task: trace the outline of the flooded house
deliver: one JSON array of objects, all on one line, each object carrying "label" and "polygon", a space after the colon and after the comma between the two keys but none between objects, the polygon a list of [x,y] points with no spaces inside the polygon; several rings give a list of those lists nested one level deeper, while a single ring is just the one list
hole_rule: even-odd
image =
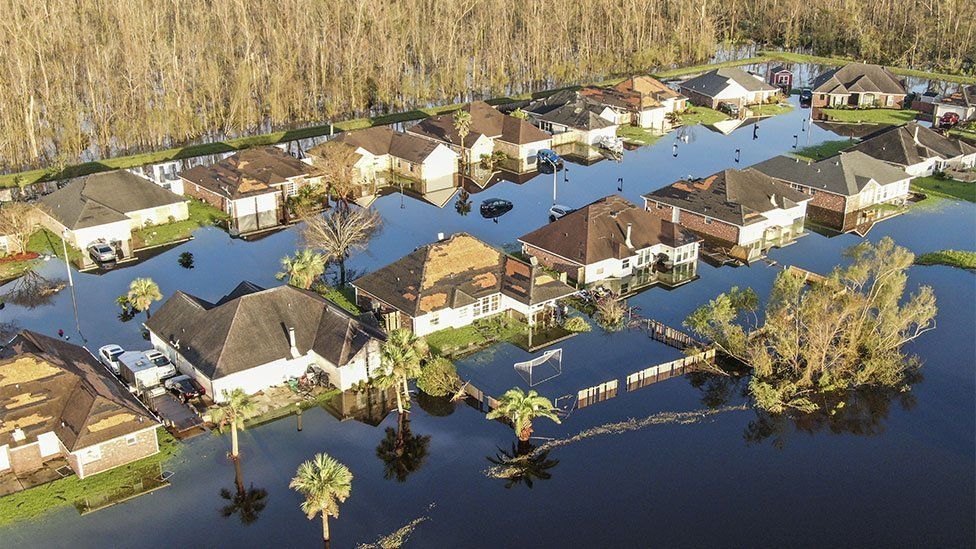
[{"label": "flooded house", "polygon": [[[146,226],[186,220],[189,215],[186,199],[154,183],[146,178],[124,170],[115,170],[90,175],[74,179],[64,187],[39,199],[38,204],[43,225],[58,236],[63,235],[68,242],[83,251],[90,245],[96,243],[107,243],[124,257],[130,256],[133,250],[132,231]],[[85,264],[91,263],[87,253],[82,253],[82,259]]]},{"label": "flooded house", "polygon": [[793,86],[794,73],[784,65],[777,65],[769,69],[767,75],[769,84],[780,88],[784,93],[789,94]]},{"label": "flooded house", "polygon": [[[544,131],[551,133],[553,146],[559,146],[574,143],[590,146],[596,146],[606,139],[615,139],[618,125],[617,114],[607,107],[579,96],[578,92],[558,92],[555,96],[534,102],[528,105],[525,110],[532,122]],[[560,104],[559,96],[572,95],[567,102]]]},{"label": "flooded house", "polygon": [[287,285],[266,289],[249,282],[244,282],[214,303],[178,290],[145,322],[153,347],[168,357],[181,372],[196,379],[217,402],[223,401],[225,392],[241,389],[251,394],[302,376],[311,368],[324,372],[330,385],[343,390],[368,379],[380,368],[380,346],[386,335],[378,328],[361,321],[350,313],[314,292]]},{"label": "flooded house", "polygon": [[976,147],[959,139],[949,137],[915,122],[903,125],[886,128],[865,136],[862,141],[850,149],[858,151],[901,168],[912,176],[928,176],[949,168],[971,168],[976,166]]},{"label": "flooded house", "polygon": [[295,158],[279,148],[270,146],[244,149],[210,166],[199,165],[180,173],[185,194],[204,201],[230,215],[229,230],[232,235],[244,235],[277,227],[287,223],[289,216],[287,205],[288,198],[297,195],[301,187],[318,184],[320,180],[312,166]]},{"label": "flooded house", "polygon": [[813,98],[811,104],[812,108],[847,107],[873,107],[898,109],[902,107],[907,94],[904,81],[882,66],[863,63],[850,63],[845,66],[828,71],[813,81]]},{"label": "flooded house", "polygon": [[530,324],[543,321],[551,315],[558,300],[575,294],[576,290],[555,276],[538,267],[508,255],[466,233],[457,233],[450,237],[422,247],[394,262],[352,282],[356,295],[357,306],[365,310],[371,310],[383,319],[387,330],[406,328],[421,336],[443,329],[463,327],[483,318],[501,314],[508,314],[525,320]]},{"label": "flooded house", "polygon": [[779,88],[766,83],[763,79],[736,67],[730,67],[712,70],[683,82],[679,86],[680,92],[685,95],[692,104],[715,109],[722,103],[736,104],[740,107],[767,102],[773,97],[780,92]]},{"label": "flooded house", "polygon": [[667,115],[673,113],[680,113],[686,109],[688,98],[655,78],[646,75],[631,77],[619,83],[613,87],[617,91],[638,96],[643,107],[638,117],[630,122],[634,125],[659,130],[665,130],[669,128],[670,124],[667,119]]},{"label": "flooded house", "polygon": [[[399,176],[421,181],[428,181],[449,178],[458,172],[458,163],[459,155],[446,145],[441,143],[403,132],[396,131],[387,126],[378,126],[367,129],[345,132],[339,135],[334,141],[353,148],[358,156],[354,166],[359,176],[366,180],[374,178],[382,172],[388,172]],[[313,165],[322,144],[307,151]]]},{"label": "flooded house", "polygon": [[788,245],[804,233],[803,229],[807,204],[812,197],[755,169],[748,168],[744,170],[727,169],[706,177],[679,181],[643,196],[647,211],[681,226],[701,236],[705,243],[721,249],[731,257],[748,262],[758,259],[770,248]]},{"label": "flooded house", "polygon": [[891,213],[886,208],[876,208],[880,205],[903,206],[908,199],[911,176],[905,170],[856,151],[846,152],[812,163],[786,156],[778,156],[752,166],[752,168],[783,182],[813,198],[807,205],[807,216],[811,221],[842,232],[853,230],[857,226]]},{"label": "flooded house", "polygon": [[617,195],[612,195],[600,199],[519,238],[524,253],[550,269],[567,274],[568,278],[580,284],[593,285],[598,283],[622,294],[657,283],[674,287],[695,278],[700,237],[670,220],[653,214]]},{"label": "flooded house", "polygon": [[970,121],[976,119],[976,84],[969,85],[960,85],[956,91],[938,96],[933,102],[933,111],[934,121],[937,122],[946,114],[955,113],[958,117],[960,122]]},{"label": "flooded house", "polygon": [[408,128],[407,133],[445,144],[453,150],[460,153],[463,143],[464,153],[470,163],[475,163],[486,157],[492,157],[493,153],[503,153],[507,158],[502,163],[502,167],[517,172],[536,170],[538,150],[552,148],[552,139],[550,135],[523,119],[502,113],[483,101],[476,101],[461,108],[471,115],[470,125],[462,143],[461,137],[454,125],[453,113],[444,114],[430,117]]},{"label": "flooded house", "polygon": [[[0,479],[7,473],[18,476],[32,473],[45,468],[57,469],[66,465],[81,479],[156,454],[159,450],[157,435],[159,424],[150,412],[85,348],[28,330],[22,330],[0,350]],[[56,473],[49,478],[60,478],[63,473]]]}]

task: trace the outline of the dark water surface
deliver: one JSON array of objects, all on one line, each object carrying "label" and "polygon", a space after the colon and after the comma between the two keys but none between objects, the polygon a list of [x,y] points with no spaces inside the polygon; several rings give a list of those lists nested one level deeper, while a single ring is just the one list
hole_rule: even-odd
[{"label": "dark water surface", "polygon": [[[392,414],[378,427],[335,419],[321,408],[306,412],[301,434],[290,417],[242,433],[244,483],[268,490],[268,506],[250,527],[220,516],[220,488],[233,489],[234,469],[226,457],[227,436],[203,436],[189,441],[169,468],[176,473],[170,487],[82,518],[71,506],[41,519],[0,530],[1,546],[126,547],[317,546],[321,523],[308,521],[298,508],[300,497],[286,487],[299,463],[324,450],[348,465],[355,476],[352,495],[332,524],[334,547],[351,547],[394,531],[416,517],[429,516],[412,535],[409,546],[508,547],[532,544],[547,547],[898,545],[972,546],[975,538],[974,380],[976,277],[969,272],[942,267],[912,267],[909,286],[932,285],[939,300],[938,328],[909,347],[924,360],[924,378],[906,398],[881,399],[855,424],[829,424],[802,432],[790,427],[755,437],[757,414],[751,410],[723,412],[698,423],[653,425],[638,431],[592,438],[551,450],[551,479],[505,489],[505,481],[486,477],[487,457],[512,446],[511,430],[464,405],[445,417],[435,417],[414,405],[412,433],[430,436],[428,458],[404,483],[386,479],[376,448],[396,419]],[[81,327],[91,349],[112,341],[129,347],[143,346],[138,321],[119,322],[114,300],[135,276],[151,276],[167,296],[180,289],[213,301],[244,279],[271,286],[281,257],[296,249],[296,230],[284,231],[254,242],[235,241],[216,229],[201,229],[193,241],[130,268],[76,278]],[[616,191],[618,177],[624,177],[622,195],[640,204],[639,196],[687,175],[703,176],[734,164],[735,149],[741,149],[741,168],[790,150],[796,134],[801,145],[838,137],[817,127],[801,132],[808,110],[797,110],[760,123],[756,141],[750,126],[725,136],[700,126],[689,129],[689,143],[678,143],[678,158],[672,158],[673,135],[626,155],[622,163],[606,161],[587,167],[570,164],[568,184],[559,173],[558,202],[575,207]],[[467,231],[499,247],[545,222],[552,199],[552,176],[541,175],[523,184],[502,182],[472,196],[474,207],[468,216],[393,194],[376,201],[384,220],[383,232],[349,264],[354,269],[367,272],[435,239],[438,232]],[[741,388],[709,383],[707,393],[692,376],[679,377],[629,393],[622,387],[625,374],[675,357],[672,351],[635,333],[607,334],[598,328],[564,343],[563,369],[612,372],[622,383],[618,397],[577,411],[561,425],[539,421],[536,435],[562,438],[596,425],[665,412],[700,410],[708,403],[742,404]],[[917,253],[944,248],[976,249],[976,205],[945,201],[884,222],[869,232],[869,241],[888,236]],[[654,288],[629,300],[645,314],[675,325],[702,302],[733,285],[751,286],[764,295],[778,270],[765,265],[716,269],[701,263],[698,280],[670,292]],[[844,261],[840,252],[860,239],[849,235],[829,239],[812,232],[794,245],[769,254],[775,261],[823,272]],[[28,311],[8,304],[0,319],[50,334],[62,327],[77,342],[69,292],[63,291],[49,305]],[[480,217],[476,206],[485,198],[510,199],[516,207],[496,222]],[[481,357],[487,365],[505,369],[530,354],[508,346]],[[181,269],[176,259],[185,250],[194,253],[195,269]],[[40,270],[47,276],[63,276],[63,267],[51,261]]]}]

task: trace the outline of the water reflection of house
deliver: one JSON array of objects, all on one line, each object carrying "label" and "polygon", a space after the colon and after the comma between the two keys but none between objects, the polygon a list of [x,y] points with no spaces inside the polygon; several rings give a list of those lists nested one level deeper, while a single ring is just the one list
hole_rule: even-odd
[{"label": "water reflection of house", "polygon": [[240,151],[210,166],[199,165],[181,173],[185,194],[205,201],[228,214],[230,218],[229,229],[231,234],[238,235],[274,228],[288,222],[287,199],[296,195],[301,187],[318,183],[320,179],[312,166],[297,159],[277,147],[257,147]]},{"label": "water reflection of house", "polygon": [[811,221],[842,232],[847,232],[885,211],[880,205],[903,205],[908,199],[911,176],[902,169],[857,151],[845,152],[810,164],[793,157],[777,156],[751,167],[813,197],[807,207],[807,215]]},{"label": "water reflection of house", "polygon": [[813,108],[842,106],[865,107],[901,108],[906,96],[904,82],[882,66],[862,63],[850,63],[842,67],[831,70],[819,76],[813,83],[813,99],[811,104]]},{"label": "water reflection of house", "polygon": [[392,387],[381,389],[371,387],[362,391],[348,390],[337,395],[324,404],[324,408],[335,417],[341,421],[352,419],[373,426],[377,426],[392,412],[396,410],[396,389]]},{"label": "water reflection of house", "polygon": [[735,118],[731,118],[714,122],[709,124],[706,124],[705,127],[710,130],[725,135],[730,135],[735,131],[758,123],[762,119],[758,117],[749,117],[741,119]]},{"label": "water reflection of house", "polygon": [[[525,120],[501,112],[482,101],[475,101],[461,108],[471,114],[469,131],[463,142],[465,154],[471,163],[479,162],[483,157],[491,157],[494,152],[504,153],[508,159],[503,163],[503,167],[519,172],[533,170],[537,164],[537,154],[540,149],[552,148],[551,136]],[[453,114],[444,114],[430,117],[407,129],[408,133],[445,144],[457,152],[461,151],[462,141],[454,124]]]},{"label": "water reflection of house", "polygon": [[461,187],[472,195],[486,190],[500,183],[508,182],[520,185],[524,184],[542,175],[542,172],[537,171],[518,173],[502,170],[484,170],[480,171],[475,170],[474,174],[463,177]]},{"label": "water reflection of house", "polygon": [[448,238],[422,247],[394,262],[353,282],[358,305],[365,310],[371,310],[383,318],[387,329],[408,328],[418,335],[425,335],[441,329],[463,327],[481,318],[503,313],[526,319],[530,324],[546,319],[558,300],[573,294],[576,290],[541,269],[507,255],[466,233],[458,233]]},{"label": "water reflection of house", "polygon": [[156,454],[159,450],[157,436],[158,422],[85,348],[24,329],[0,351],[0,474],[11,471],[19,476],[41,469],[53,460],[62,459],[80,479]]},{"label": "water reflection of house", "polygon": [[519,238],[524,252],[546,267],[567,274],[569,278],[579,283],[588,285],[611,280],[623,294],[656,283],[683,283],[695,275],[700,238],[668,219],[664,219],[637,206],[616,194],[600,199]]},{"label": "water reflection of house", "polygon": [[702,236],[706,243],[728,249],[732,256],[745,261],[757,260],[768,248],[787,245],[802,235],[807,203],[813,198],[755,169],[742,170],[727,169],[704,178],[679,181],[643,196],[647,210],[658,216],[672,221]]},{"label": "water reflection of house", "polygon": [[958,139],[948,137],[915,122],[904,125],[886,128],[867,136],[850,150],[860,151],[872,157],[900,167],[913,176],[926,176],[950,168],[970,168],[976,165],[976,147]]},{"label": "water reflection of house", "polygon": [[357,204],[363,207],[368,207],[378,198],[399,192],[408,197],[426,202],[442,209],[457,193],[460,188],[460,177],[456,174],[450,174],[435,178],[420,180],[406,178],[385,172],[379,174],[371,180],[362,183],[359,187],[354,200]]}]

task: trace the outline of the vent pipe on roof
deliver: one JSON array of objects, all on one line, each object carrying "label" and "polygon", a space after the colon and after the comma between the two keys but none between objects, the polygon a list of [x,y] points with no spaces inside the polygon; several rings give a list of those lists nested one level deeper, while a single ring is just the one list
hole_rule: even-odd
[{"label": "vent pipe on roof", "polygon": [[445,238],[445,234],[442,232],[438,232],[437,235],[437,241],[439,242],[444,240]]},{"label": "vent pipe on roof", "polygon": [[292,358],[295,359],[299,358],[301,356],[298,350],[296,342],[295,330],[294,327],[288,327],[288,334],[290,346],[290,353]]},{"label": "vent pipe on roof", "polygon": [[919,126],[916,124],[914,128],[913,138],[915,143],[919,145],[918,134]]},{"label": "vent pipe on roof", "polygon": [[633,248],[631,237],[632,235],[632,223],[627,223],[626,228],[626,236],[625,243],[628,248]]}]

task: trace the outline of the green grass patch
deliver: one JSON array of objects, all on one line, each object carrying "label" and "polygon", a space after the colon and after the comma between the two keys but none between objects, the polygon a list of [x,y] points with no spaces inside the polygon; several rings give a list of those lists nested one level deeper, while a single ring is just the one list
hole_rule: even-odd
[{"label": "green grass patch", "polygon": [[651,144],[655,142],[663,136],[652,133],[640,127],[629,125],[619,125],[617,131],[617,136],[622,138],[628,143],[643,146]]},{"label": "green grass patch", "polygon": [[702,124],[707,125],[728,119],[727,115],[719,111],[710,108],[698,106],[691,106],[684,111],[680,116],[681,124],[688,125]]},{"label": "green grass patch", "polygon": [[[760,55],[768,59],[773,59],[796,63],[807,63],[837,66],[841,66],[855,61],[854,59],[837,57],[828,57],[786,52],[768,51],[759,51]],[[969,84],[976,83],[976,77],[902,68],[888,66],[887,68],[894,74],[959,83]]]},{"label": "green grass patch", "polygon": [[826,141],[817,145],[801,148],[791,153],[794,156],[808,160],[815,161],[832,156],[856,144],[854,141],[847,139],[837,140]]},{"label": "green grass patch", "polygon": [[968,128],[964,127],[958,126],[954,128],[949,131],[950,135],[962,138],[966,138],[973,141],[976,141],[976,125],[972,125],[974,126]]},{"label": "green grass patch", "polygon": [[355,302],[355,292],[351,286],[347,286],[343,288],[337,288],[320,283],[313,286],[312,290],[354,315],[358,315],[362,312]]},{"label": "green grass patch", "polygon": [[133,231],[133,247],[137,249],[146,247],[162,245],[186,239],[190,237],[194,231],[201,227],[210,226],[223,226],[227,221],[229,216],[220,210],[200,200],[190,199],[188,203],[189,218],[185,220],[145,227]]},{"label": "green grass patch", "polygon": [[785,102],[783,103],[775,103],[756,105],[748,107],[754,116],[774,116],[786,113],[792,110],[793,106]]},{"label": "green grass patch", "polygon": [[485,347],[499,341],[513,341],[520,335],[528,330],[528,326],[525,322],[501,315],[479,320],[470,325],[459,328],[447,328],[424,336],[431,350],[436,354],[442,356],[449,356],[465,353]]},{"label": "green grass patch", "polygon": [[84,500],[88,501],[108,498],[142,482],[147,476],[158,476],[161,465],[179,453],[179,442],[163,428],[158,428],[159,453],[120,467],[82,479],[75,476],[68,477],[0,498],[0,526],[35,518],[64,507],[70,506]]},{"label": "green grass patch", "polygon": [[935,197],[956,200],[960,200],[972,202],[976,202],[976,184],[963,182],[938,176],[929,176],[927,177],[917,177],[911,180],[911,188],[916,191],[923,193],[930,197]]},{"label": "green grass patch", "polygon": [[889,109],[879,108],[857,109],[845,109],[823,108],[822,113],[828,117],[831,122],[863,123],[893,125],[900,125],[915,120],[918,111],[907,109]]},{"label": "green grass patch", "polygon": [[[27,251],[37,253],[41,255],[51,254],[62,261],[64,256],[62,239],[54,233],[46,229],[41,229],[34,233],[28,242]],[[33,268],[41,259],[17,261],[0,264],[0,281],[5,281],[21,276]],[[76,263],[80,260],[82,251],[68,244],[68,254],[69,260]]]},{"label": "green grass patch", "polygon": [[953,267],[970,270],[976,270],[976,252],[971,251],[949,250],[939,250],[939,251],[923,254],[915,258],[915,264],[928,266],[933,265],[940,265]]}]

